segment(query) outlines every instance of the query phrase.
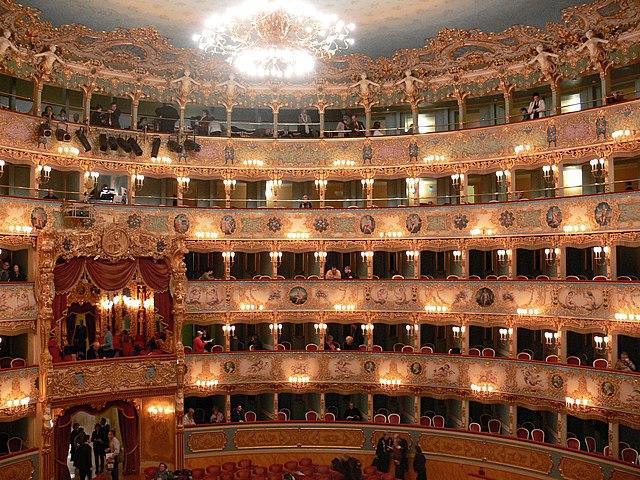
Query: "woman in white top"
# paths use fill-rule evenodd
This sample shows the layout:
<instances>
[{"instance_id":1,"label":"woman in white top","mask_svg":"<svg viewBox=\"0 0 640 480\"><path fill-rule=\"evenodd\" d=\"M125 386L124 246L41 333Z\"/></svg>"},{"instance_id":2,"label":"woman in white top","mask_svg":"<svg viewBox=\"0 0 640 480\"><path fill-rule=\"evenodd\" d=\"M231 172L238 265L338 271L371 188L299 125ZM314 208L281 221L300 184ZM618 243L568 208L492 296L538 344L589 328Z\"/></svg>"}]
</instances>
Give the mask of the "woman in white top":
<instances>
[{"instance_id":1,"label":"woman in white top","mask_svg":"<svg viewBox=\"0 0 640 480\"><path fill-rule=\"evenodd\" d=\"M384 134L381 130L381 125L379 121L375 121L373 125L373 129L372 136L383 136Z\"/></svg>"},{"instance_id":2,"label":"woman in white top","mask_svg":"<svg viewBox=\"0 0 640 480\"><path fill-rule=\"evenodd\" d=\"M529 114L531 119L543 118L546 108L544 100L540 97L539 93L535 92L533 96L532 101L531 101L527 110Z\"/></svg>"}]
</instances>

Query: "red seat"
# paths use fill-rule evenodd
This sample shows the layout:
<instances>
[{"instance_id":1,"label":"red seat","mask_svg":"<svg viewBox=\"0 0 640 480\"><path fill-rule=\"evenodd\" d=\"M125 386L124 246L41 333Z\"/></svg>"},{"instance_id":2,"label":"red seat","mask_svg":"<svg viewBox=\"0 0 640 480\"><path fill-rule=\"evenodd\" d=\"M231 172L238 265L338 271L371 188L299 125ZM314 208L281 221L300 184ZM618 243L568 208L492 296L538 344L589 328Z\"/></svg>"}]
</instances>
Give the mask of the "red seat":
<instances>
[{"instance_id":1,"label":"red seat","mask_svg":"<svg viewBox=\"0 0 640 480\"><path fill-rule=\"evenodd\" d=\"M305 417L306 421L318 421L318 417L319 419L317 412L313 411L310 411L306 412Z\"/></svg>"},{"instance_id":2,"label":"red seat","mask_svg":"<svg viewBox=\"0 0 640 480\"><path fill-rule=\"evenodd\" d=\"M496 419L490 419L488 423L488 429L490 433L494 433L499 434L501 433L502 426L502 422L500 420Z\"/></svg>"},{"instance_id":3,"label":"red seat","mask_svg":"<svg viewBox=\"0 0 640 480\"><path fill-rule=\"evenodd\" d=\"M588 437L585 437L585 443L587 450L587 452L593 453L597 452L597 446L595 438L590 436L586 436Z\"/></svg>"},{"instance_id":4,"label":"red seat","mask_svg":"<svg viewBox=\"0 0 640 480\"><path fill-rule=\"evenodd\" d=\"M199 480L204 478L205 474L205 469L201 468L195 468L193 469L192 470L192 478L195 480Z\"/></svg>"},{"instance_id":5,"label":"red seat","mask_svg":"<svg viewBox=\"0 0 640 480\"><path fill-rule=\"evenodd\" d=\"M256 418L256 413L253 411L249 411L245 412L245 422L255 422L257 417Z\"/></svg>"},{"instance_id":6,"label":"red seat","mask_svg":"<svg viewBox=\"0 0 640 480\"><path fill-rule=\"evenodd\" d=\"M406 345L402 347L401 352L404 353L413 353L414 351L414 347L410 345Z\"/></svg>"},{"instance_id":7,"label":"red seat","mask_svg":"<svg viewBox=\"0 0 640 480\"><path fill-rule=\"evenodd\" d=\"M373 422L376 423L386 423L387 420L385 415L383 414L376 414L375 416L374 414Z\"/></svg>"},{"instance_id":8,"label":"red seat","mask_svg":"<svg viewBox=\"0 0 640 480\"><path fill-rule=\"evenodd\" d=\"M525 429L527 428L519 427L516 432L517 438L524 439L529 439L529 430Z\"/></svg>"},{"instance_id":9,"label":"red seat","mask_svg":"<svg viewBox=\"0 0 640 480\"><path fill-rule=\"evenodd\" d=\"M568 438L566 442L566 446L570 449L576 450L580 450L580 440L576 438Z\"/></svg>"},{"instance_id":10,"label":"red seat","mask_svg":"<svg viewBox=\"0 0 640 480\"><path fill-rule=\"evenodd\" d=\"M483 348L481 353L483 357L495 357L495 350L491 348Z\"/></svg>"},{"instance_id":11,"label":"red seat","mask_svg":"<svg viewBox=\"0 0 640 480\"><path fill-rule=\"evenodd\" d=\"M567 357L567 361L566 363L570 365L581 365L581 361L579 357L573 356L569 356Z\"/></svg>"},{"instance_id":12,"label":"red seat","mask_svg":"<svg viewBox=\"0 0 640 480\"><path fill-rule=\"evenodd\" d=\"M481 354L481 353L480 349L476 348L470 348L468 352L468 355L471 356L480 356Z\"/></svg>"},{"instance_id":13,"label":"red seat","mask_svg":"<svg viewBox=\"0 0 640 480\"><path fill-rule=\"evenodd\" d=\"M221 472L221 467L218 465L208 465L205 470L208 475L214 476L218 476Z\"/></svg>"},{"instance_id":14,"label":"red seat","mask_svg":"<svg viewBox=\"0 0 640 480\"><path fill-rule=\"evenodd\" d=\"M311 458L307 457L302 457L304 458L301 458L299 462L298 462L301 467L311 467L313 464L313 462Z\"/></svg>"},{"instance_id":15,"label":"red seat","mask_svg":"<svg viewBox=\"0 0 640 480\"><path fill-rule=\"evenodd\" d=\"M316 344L310 343L311 344L307 344L305 348L306 351L318 351L318 347Z\"/></svg>"},{"instance_id":16,"label":"red seat","mask_svg":"<svg viewBox=\"0 0 640 480\"><path fill-rule=\"evenodd\" d=\"M222 471L226 473L231 472L235 472L236 468L236 466L235 462L226 462L222 464Z\"/></svg>"},{"instance_id":17,"label":"red seat","mask_svg":"<svg viewBox=\"0 0 640 480\"><path fill-rule=\"evenodd\" d=\"M445 426L445 419L444 417L440 415L437 415L433 417L433 426L436 428L444 428Z\"/></svg>"},{"instance_id":18,"label":"red seat","mask_svg":"<svg viewBox=\"0 0 640 480\"><path fill-rule=\"evenodd\" d=\"M151 466L144 469L143 472L145 479L149 480L153 478L159 469L157 466Z\"/></svg>"},{"instance_id":19,"label":"red seat","mask_svg":"<svg viewBox=\"0 0 640 480\"><path fill-rule=\"evenodd\" d=\"M432 425L432 421L430 417L426 416L421 416L420 419L420 425L422 426L431 427Z\"/></svg>"},{"instance_id":20,"label":"red seat","mask_svg":"<svg viewBox=\"0 0 640 480\"><path fill-rule=\"evenodd\" d=\"M560 358L556 355L554 354L552 355L548 355L545 360L546 362L551 363L558 363L559 359Z\"/></svg>"},{"instance_id":21,"label":"red seat","mask_svg":"<svg viewBox=\"0 0 640 480\"><path fill-rule=\"evenodd\" d=\"M545 436L545 432L543 430L539 429L536 428L531 431L531 437L533 441L544 443Z\"/></svg>"},{"instance_id":22,"label":"red seat","mask_svg":"<svg viewBox=\"0 0 640 480\"><path fill-rule=\"evenodd\" d=\"M519 352L517 355L517 359L520 360L531 360L531 355L527 352Z\"/></svg>"},{"instance_id":23,"label":"red seat","mask_svg":"<svg viewBox=\"0 0 640 480\"><path fill-rule=\"evenodd\" d=\"M420 353L427 354L433 354L433 350L432 347L428 346L424 346L420 348Z\"/></svg>"},{"instance_id":24,"label":"red seat","mask_svg":"<svg viewBox=\"0 0 640 480\"><path fill-rule=\"evenodd\" d=\"M480 424L476 422L473 422L469 424L469 431L476 433L481 432L481 426Z\"/></svg>"},{"instance_id":25,"label":"red seat","mask_svg":"<svg viewBox=\"0 0 640 480\"><path fill-rule=\"evenodd\" d=\"M383 348L379 345L373 345L372 348L372 352L376 353L380 353L383 352Z\"/></svg>"},{"instance_id":26,"label":"red seat","mask_svg":"<svg viewBox=\"0 0 640 480\"><path fill-rule=\"evenodd\" d=\"M638 459L638 453L635 449L631 448L624 448L621 452L621 459L625 462L636 464Z\"/></svg>"},{"instance_id":27,"label":"red seat","mask_svg":"<svg viewBox=\"0 0 640 480\"><path fill-rule=\"evenodd\" d=\"M609 365L608 361L605 359L595 359L593 363L593 367L599 369L607 369Z\"/></svg>"},{"instance_id":28,"label":"red seat","mask_svg":"<svg viewBox=\"0 0 640 480\"><path fill-rule=\"evenodd\" d=\"M327 422L334 422L335 420L335 414L331 412L326 412L324 416L324 421Z\"/></svg>"},{"instance_id":29,"label":"red seat","mask_svg":"<svg viewBox=\"0 0 640 480\"><path fill-rule=\"evenodd\" d=\"M293 460L285 462L284 465L284 469L288 471L296 471L298 468L298 462Z\"/></svg>"},{"instance_id":30,"label":"red seat","mask_svg":"<svg viewBox=\"0 0 640 480\"><path fill-rule=\"evenodd\" d=\"M401 418L399 414L395 413L393 413L388 415L388 419L387 420L389 424L400 424L400 422Z\"/></svg>"},{"instance_id":31,"label":"red seat","mask_svg":"<svg viewBox=\"0 0 640 480\"><path fill-rule=\"evenodd\" d=\"M252 465L252 461L249 459L243 459L238 462L238 467L241 468L250 468Z\"/></svg>"}]
</instances>

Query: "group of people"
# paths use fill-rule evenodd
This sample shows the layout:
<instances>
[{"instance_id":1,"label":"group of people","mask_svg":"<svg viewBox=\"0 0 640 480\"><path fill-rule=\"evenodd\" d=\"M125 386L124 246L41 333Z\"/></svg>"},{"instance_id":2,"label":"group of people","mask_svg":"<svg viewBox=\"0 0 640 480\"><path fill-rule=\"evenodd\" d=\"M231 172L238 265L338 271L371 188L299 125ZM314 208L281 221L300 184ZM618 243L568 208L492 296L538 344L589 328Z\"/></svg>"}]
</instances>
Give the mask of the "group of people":
<instances>
[{"instance_id":1,"label":"group of people","mask_svg":"<svg viewBox=\"0 0 640 480\"><path fill-rule=\"evenodd\" d=\"M339 138L350 137L363 137L366 133L364 124L360 121L357 114L353 113L351 116L344 114L342 118L338 123L336 127L336 131L334 132L334 136Z\"/></svg>"},{"instance_id":2,"label":"group of people","mask_svg":"<svg viewBox=\"0 0 640 480\"><path fill-rule=\"evenodd\" d=\"M103 110L102 105L98 104L91 110L90 123L92 125L101 126L118 129L121 128L120 120L121 112L116 102L112 102L107 110Z\"/></svg>"},{"instance_id":3,"label":"group of people","mask_svg":"<svg viewBox=\"0 0 640 480\"><path fill-rule=\"evenodd\" d=\"M522 121L524 121L541 118L545 116L546 107L545 103L538 92L533 94L533 95L528 107L521 107L520 112L522 117Z\"/></svg>"},{"instance_id":4,"label":"group of people","mask_svg":"<svg viewBox=\"0 0 640 480\"><path fill-rule=\"evenodd\" d=\"M350 265L346 265L342 272L335 266L330 267L325 274L325 279L329 280L352 279L358 279L357 275L351 269Z\"/></svg>"},{"instance_id":5,"label":"group of people","mask_svg":"<svg viewBox=\"0 0 640 480\"><path fill-rule=\"evenodd\" d=\"M95 424L93 432L89 436L77 422L73 424L70 436L70 461L77 471L76 479L89 480L93 477L92 473L94 468L96 476L106 470L110 471L112 480L118 480L120 453L121 448L120 443L116 436L116 431L110 427L105 418L101 418L99 422Z\"/></svg>"},{"instance_id":6,"label":"group of people","mask_svg":"<svg viewBox=\"0 0 640 480\"><path fill-rule=\"evenodd\" d=\"M393 465L394 468L394 475L396 479L405 480L407 473L409 464L408 459L408 450L409 446L407 440L401 437L399 433L391 434L387 432L380 437L377 443L373 464L379 472L389 473ZM419 445L416 445L413 463L413 469L416 475L416 480L426 480L426 458Z\"/></svg>"},{"instance_id":7,"label":"group of people","mask_svg":"<svg viewBox=\"0 0 640 480\"><path fill-rule=\"evenodd\" d=\"M17 264L12 265L7 261L3 261L0 271L0 282L13 282L26 281L26 276L22 272L21 267Z\"/></svg>"},{"instance_id":8,"label":"group of people","mask_svg":"<svg viewBox=\"0 0 640 480\"><path fill-rule=\"evenodd\" d=\"M75 113L72 118L70 118L65 108L60 108L58 114L56 114L52 106L49 105L45 107L41 116L46 122L50 124L55 121L63 123L73 121L75 124L80 122L80 113Z\"/></svg>"}]
</instances>

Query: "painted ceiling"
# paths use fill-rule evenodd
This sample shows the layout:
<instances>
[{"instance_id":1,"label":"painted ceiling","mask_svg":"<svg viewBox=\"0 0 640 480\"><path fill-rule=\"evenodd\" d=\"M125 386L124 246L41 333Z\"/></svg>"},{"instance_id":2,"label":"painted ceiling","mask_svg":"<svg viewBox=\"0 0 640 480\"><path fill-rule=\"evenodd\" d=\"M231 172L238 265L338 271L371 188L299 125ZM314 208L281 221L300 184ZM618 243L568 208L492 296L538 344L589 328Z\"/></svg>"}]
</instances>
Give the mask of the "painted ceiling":
<instances>
[{"instance_id":1,"label":"painted ceiling","mask_svg":"<svg viewBox=\"0 0 640 480\"><path fill-rule=\"evenodd\" d=\"M346 21L354 22L357 27L354 35L356 42L352 51L375 57L392 55L397 49L423 47L425 40L434 36L443 28L479 29L488 32L497 32L518 24L542 27L548 22L561 22L561 10L569 6L583 4L583 0L448 0L313 0L313 4L323 11L337 14ZM196 32L210 13L224 11L228 6L237 4L240 0L22 0L22 4L37 8L43 12L42 18L51 22L55 26L78 23L94 29L107 31L115 29L153 26L177 47L193 47L192 34Z\"/></svg>"}]
</instances>

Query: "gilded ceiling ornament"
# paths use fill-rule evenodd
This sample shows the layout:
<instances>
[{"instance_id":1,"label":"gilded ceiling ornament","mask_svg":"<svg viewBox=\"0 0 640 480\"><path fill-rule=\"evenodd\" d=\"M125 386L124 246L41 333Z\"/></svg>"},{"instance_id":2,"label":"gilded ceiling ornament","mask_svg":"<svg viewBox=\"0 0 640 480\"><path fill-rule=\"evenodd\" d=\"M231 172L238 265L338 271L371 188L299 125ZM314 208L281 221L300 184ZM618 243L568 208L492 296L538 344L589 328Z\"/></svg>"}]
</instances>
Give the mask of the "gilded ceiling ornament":
<instances>
[{"instance_id":1,"label":"gilded ceiling ornament","mask_svg":"<svg viewBox=\"0 0 640 480\"><path fill-rule=\"evenodd\" d=\"M605 55L603 45L609 44L609 41L595 36L593 30L588 30L585 34L586 40L577 48L576 53L580 54L585 48L589 54L590 64L595 68L603 70L603 66L602 61Z\"/></svg>"},{"instance_id":2,"label":"gilded ceiling ornament","mask_svg":"<svg viewBox=\"0 0 640 480\"><path fill-rule=\"evenodd\" d=\"M537 55L530 60L526 65L532 65L537 62L539 69L542 73L545 79L549 81L555 81L556 76L557 66L555 59L559 59L559 55L545 51L543 45L537 45L536 48Z\"/></svg>"},{"instance_id":3,"label":"gilded ceiling ornament","mask_svg":"<svg viewBox=\"0 0 640 480\"><path fill-rule=\"evenodd\" d=\"M416 84L420 85L425 83L425 82L413 76L410 69L404 71L405 75L402 79L395 83L396 86L403 85L403 92L405 95L405 99L411 104L415 103L419 96L419 92Z\"/></svg>"},{"instance_id":4,"label":"gilded ceiling ornament","mask_svg":"<svg viewBox=\"0 0 640 480\"><path fill-rule=\"evenodd\" d=\"M172 84L179 83L179 99L183 102L187 102L191 94L192 88L193 85L197 86L201 86L201 83L198 82L191 77L190 69L186 69L183 76L177 79L171 81Z\"/></svg>"},{"instance_id":5,"label":"gilded ceiling ornament","mask_svg":"<svg viewBox=\"0 0 640 480\"><path fill-rule=\"evenodd\" d=\"M57 49L56 45L51 45L48 49L43 52L35 54L33 58L41 58L40 62L38 66L39 71L43 78L48 78L51 73L52 73L56 63L59 63L65 66L65 62L56 54Z\"/></svg>"},{"instance_id":6,"label":"gilded ceiling ornament","mask_svg":"<svg viewBox=\"0 0 640 480\"><path fill-rule=\"evenodd\" d=\"M372 96L373 94L372 87L379 88L381 85L368 79L366 73L361 73L359 81L349 86L350 90L351 89L357 88L360 99L363 106L372 105Z\"/></svg>"},{"instance_id":7,"label":"gilded ceiling ornament","mask_svg":"<svg viewBox=\"0 0 640 480\"><path fill-rule=\"evenodd\" d=\"M10 39L11 39L12 33L9 29L5 29L1 38L0 36L0 58L3 58L9 49L10 52L19 53L19 50Z\"/></svg>"}]
</instances>

